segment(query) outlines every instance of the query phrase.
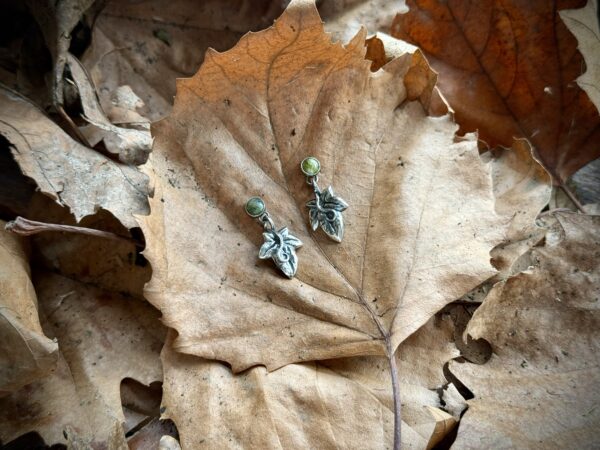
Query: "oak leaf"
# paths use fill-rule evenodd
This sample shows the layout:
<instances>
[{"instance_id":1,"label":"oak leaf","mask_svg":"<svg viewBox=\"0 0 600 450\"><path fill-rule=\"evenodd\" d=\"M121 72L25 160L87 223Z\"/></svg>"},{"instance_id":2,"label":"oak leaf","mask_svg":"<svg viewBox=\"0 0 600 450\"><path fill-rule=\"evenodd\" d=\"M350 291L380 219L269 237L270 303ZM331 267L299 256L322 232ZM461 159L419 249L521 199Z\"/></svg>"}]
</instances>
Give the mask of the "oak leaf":
<instances>
[{"instance_id":1,"label":"oak leaf","mask_svg":"<svg viewBox=\"0 0 600 450\"><path fill-rule=\"evenodd\" d=\"M600 217L565 213L556 215L559 225L546 236L546 245L532 250L535 267L497 284L474 315L465 332L475 338L483 338L490 342L493 352L490 361L483 365L450 363L450 371L473 392L475 398L468 401L469 407L461 422L455 444L457 448L591 448L596 444L600 413L596 406L600 400L600 365L598 361L600 317L598 307L600 272L597 260L600 253Z\"/></svg>"},{"instance_id":2,"label":"oak leaf","mask_svg":"<svg viewBox=\"0 0 600 450\"><path fill-rule=\"evenodd\" d=\"M146 287L145 296L162 311L164 323L179 332L173 346L177 351L228 361L236 372L261 363L270 371L293 362L371 354L386 354L386 340L392 350L443 307L495 273L489 263L489 251L500 241L506 221L495 213L490 173L480 158L473 135L457 142L451 117L429 118L420 102L407 101L407 91L420 98L414 86L432 87L417 77L407 81L414 59L410 53L393 60L374 74L364 58L365 32L359 33L347 46L331 43L312 2L295 1L271 29L245 36L232 50L223 53L209 52L201 69L193 78L180 80L174 109L170 117L154 126L155 146L148 168L156 188L150 217L139 217L148 247L144 253L153 266L153 277ZM300 171L300 161L310 153L322 161L322 175L350 205L345 213L346 231L341 245L310 231L305 204L313 194ZM261 227L243 212L246 198L259 194L265 199L268 210L278 225L286 225L305 245L298 251L299 267L295 280L282 279L270 262L259 262L256 255L262 242Z\"/></svg>"},{"instance_id":3,"label":"oak leaf","mask_svg":"<svg viewBox=\"0 0 600 450\"><path fill-rule=\"evenodd\" d=\"M477 1L459 2L408 0L409 12L397 16L392 27L392 35L419 46L439 75L439 87L453 109L462 133L478 130L480 138L492 147L501 146L510 147L514 138L527 138L532 144L539 159L558 185L565 182L568 177L588 162L600 156L600 116L585 92L578 88L575 82L584 65L582 55L576 50L577 43L557 14L557 10L576 7L583 2L576 0L565 0L558 2Z\"/></svg>"}]
</instances>

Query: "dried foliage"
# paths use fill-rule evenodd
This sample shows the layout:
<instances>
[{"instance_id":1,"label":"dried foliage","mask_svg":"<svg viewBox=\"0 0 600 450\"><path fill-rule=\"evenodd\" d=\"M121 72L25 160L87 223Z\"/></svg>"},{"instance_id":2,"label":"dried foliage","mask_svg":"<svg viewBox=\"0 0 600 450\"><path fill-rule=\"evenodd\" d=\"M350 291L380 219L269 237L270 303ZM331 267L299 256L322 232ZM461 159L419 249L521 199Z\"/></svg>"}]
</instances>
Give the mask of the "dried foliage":
<instances>
[{"instance_id":1,"label":"dried foliage","mask_svg":"<svg viewBox=\"0 0 600 450\"><path fill-rule=\"evenodd\" d=\"M599 150L597 2L436 1L326 0L261 1L239 0L44 1L3 2L0 72L0 443L8 448L136 449L263 448L431 449L436 448L596 448L599 425L598 319L600 232L593 182ZM245 213L244 202L253 195L262 197L277 228L287 228L299 267L283 275L271 261L272 243L263 244L262 227ZM299 164L309 154L321 160L320 186L333 186L338 211L324 230L341 242L334 242L319 228L319 213Z\"/></svg>"}]
</instances>

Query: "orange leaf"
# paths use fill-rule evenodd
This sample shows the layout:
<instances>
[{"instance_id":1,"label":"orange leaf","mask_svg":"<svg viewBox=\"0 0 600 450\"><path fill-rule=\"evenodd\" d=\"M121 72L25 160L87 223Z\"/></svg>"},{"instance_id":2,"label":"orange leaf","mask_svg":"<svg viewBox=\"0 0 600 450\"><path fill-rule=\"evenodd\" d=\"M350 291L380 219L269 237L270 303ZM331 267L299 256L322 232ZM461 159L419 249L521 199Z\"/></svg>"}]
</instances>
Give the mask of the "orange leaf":
<instances>
[{"instance_id":1,"label":"orange leaf","mask_svg":"<svg viewBox=\"0 0 600 450\"><path fill-rule=\"evenodd\" d=\"M462 132L478 130L481 138L491 146L510 146L516 136L529 139L535 148L539 159L559 184L588 162L600 156L600 117L588 97L574 81L585 69L585 64L577 48L577 41L566 28L558 14L559 9L580 7L585 3L577 0L556 2L485 1L461 1L407 0L410 12L397 16L392 26L392 34L421 47L434 69L439 73L438 86L454 110Z\"/></svg>"}]
</instances>

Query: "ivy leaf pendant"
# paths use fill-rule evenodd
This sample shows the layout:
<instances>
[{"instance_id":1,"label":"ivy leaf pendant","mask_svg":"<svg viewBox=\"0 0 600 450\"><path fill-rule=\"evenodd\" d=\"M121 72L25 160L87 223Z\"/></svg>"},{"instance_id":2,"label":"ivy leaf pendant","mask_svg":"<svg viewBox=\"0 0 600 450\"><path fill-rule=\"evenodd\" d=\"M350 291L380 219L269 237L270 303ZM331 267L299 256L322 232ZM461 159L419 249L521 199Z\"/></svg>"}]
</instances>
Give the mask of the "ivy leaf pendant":
<instances>
[{"instance_id":1,"label":"ivy leaf pendant","mask_svg":"<svg viewBox=\"0 0 600 450\"><path fill-rule=\"evenodd\" d=\"M336 196L331 186L321 192L315 185L315 199L311 200L306 204L309 209L309 217L311 226L314 232L320 226L325 233L333 240L337 242L341 242L344 234L344 225L342 212L348 208L348 204L341 198Z\"/></svg>"},{"instance_id":2,"label":"ivy leaf pendant","mask_svg":"<svg viewBox=\"0 0 600 450\"><path fill-rule=\"evenodd\" d=\"M280 270L289 278L293 278L296 273L298 265L298 260L295 249L302 246L302 242L296 237L289 233L287 226L277 231L273 229L265 231L263 235L265 241L259 251L259 259L266 259L271 258Z\"/></svg>"}]
</instances>

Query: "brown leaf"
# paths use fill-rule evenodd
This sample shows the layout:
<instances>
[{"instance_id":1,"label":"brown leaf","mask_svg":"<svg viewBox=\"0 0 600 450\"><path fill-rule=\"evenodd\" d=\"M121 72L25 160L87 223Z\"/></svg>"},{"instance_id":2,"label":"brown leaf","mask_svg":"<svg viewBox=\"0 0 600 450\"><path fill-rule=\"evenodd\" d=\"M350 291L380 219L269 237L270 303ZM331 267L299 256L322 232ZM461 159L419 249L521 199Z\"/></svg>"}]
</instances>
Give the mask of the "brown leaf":
<instances>
[{"instance_id":1,"label":"brown leaf","mask_svg":"<svg viewBox=\"0 0 600 450\"><path fill-rule=\"evenodd\" d=\"M514 266L519 258L542 239L545 233L544 229L536 225L536 218L548 203L550 199L552 190L552 181L550 175L536 162L531 153L530 145L524 140L515 140L511 149L498 149L493 152L493 156L489 153L496 203L496 213L511 219L503 242L491 251L494 265L500 272L493 280L499 280L515 274L519 269Z\"/></svg>"},{"instance_id":2,"label":"brown leaf","mask_svg":"<svg viewBox=\"0 0 600 450\"><path fill-rule=\"evenodd\" d=\"M475 396L461 421L455 446L459 448L592 448L596 445L600 414L597 405L600 400L600 369L598 360L600 319L598 307L600 272L597 262L600 254L600 217L564 213L556 214L560 227L546 238L546 246L533 249L533 257L538 266L496 285L480 308L476 311L467 329L468 333L475 338L484 338L492 344L493 354L489 362L484 365L450 363L450 371L472 390Z\"/></svg>"},{"instance_id":3,"label":"brown leaf","mask_svg":"<svg viewBox=\"0 0 600 450\"><path fill-rule=\"evenodd\" d=\"M574 82L583 67L583 60L576 48L576 40L565 27L557 13L557 9L572 8L583 2L579 0L563 0L559 2L526 2L490 0L473 2L408 0L409 12L397 16L392 27L392 35L416 44L423 50L432 66L439 74L439 87L453 109L462 132L479 130L479 137L493 147L500 145L510 147L514 138L527 138L533 145L540 160L559 184L588 162L600 156L600 116L588 97Z\"/></svg>"},{"instance_id":4,"label":"brown leaf","mask_svg":"<svg viewBox=\"0 0 600 450\"><path fill-rule=\"evenodd\" d=\"M586 71L576 79L578 84L587 94L598 110L600 111L600 63L598 56L600 53L600 25L598 19L598 7L597 0L588 0L586 5L579 9L565 10L559 11L560 16L569 29L578 40L578 48L581 52L585 61Z\"/></svg>"},{"instance_id":5,"label":"brown leaf","mask_svg":"<svg viewBox=\"0 0 600 450\"><path fill-rule=\"evenodd\" d=\"M71 76L77 88L83 110L83 117L93 126L99 129L106 148L110 153L118 155L120 161L125 163L138 165L146 162L152 146L152 140L147 122L138 124L138 128L127 128L115 125L108 119L99 102L95 87L85 69L79 60L69 53L66 60Z\"/></svg>"},{"instance_id":6,"label":"brown leaf","mask_svg":"<svg viewBox=\"0 0 600 450\"><path fill-rule=\"evenodd\" d=\"M172 349L173 334L164 347L162 357L165 374L163 404L165 417L171 418L178 427L183 448L345 448L349 449L386 448L392 442L393 404L388 363L384 357L365 357L323 361L318 363L293 364L269 373L261 366L234 376L224 364L178 353ZM443 363L459 354L452 342L452 323L448 316L433 319L402 344L398 351L401 388L406 395L403 400L403 448L428 449L456 424L456 419L440 410L441 405L436 390L446 383L442 370Z\"/></svg>"},{"instance_id":7,"label":"brown leaf","mask_svg":"<svg viewBox=\"0 0 600 450\"><path fill-rule=\"evenodd\" d=\"M7 442L29 431L37 431L48 444L71 442L84 446L74 448L127 448L122 425L124 421L120 396L120 383L125 378L132 378L146 384L162 380L162 371L158 357L165 331L159 324L157 312L146 303L85 285L57 275L40 274L35 283L45 321L44 327L56 335L63 358L56 373L25 387L6 398L0 413L0 440Z\"/></svg>"},{"instance_id":8,"label":"brown leaf","mask_svg":"<svg viewBox=\"0 0 600 450\"><path fill-rule=\"evenodd\" d=\"M48 374L56 367L58 356L58 344L45 336L39 321L37 298L30 277L29 262L23 239L4 230L4 222L0 220L0 395L5 395Z\"/></svg>"},{"instance_id":9,"label":"brown leaf","mask_svg":"<svg viewBox=\"0 0 600 450\"><path fill-rule=\"evenodd\" d=\"M145 292L148 299L162 311L165 323L178 331L175 350L229 362L236 372L260 363L272 370L292 362L348 356L385 353L383 338L391 336L392 350L444 306L495 273L489 264L489 252L500 240L504 221L494 213L491 179L472 136L455 143L455 126L449 117L428 118L419 102L407 102L407 91L415 91L403 77L413 66L410 53L387 64L380 72L372 74L364 57L364 32L345 47L330 42L312 2L295 1L271 29L245 36L233 50L223 53L210 52L197 75L180 81L173 115L155 126L156 145L151 158L156 191L150 217L139 219L147 241L145 254L153 266L153 277ZM351 207L344 213L347 226L343 244L337 244L309 231L305 203L312 196L298 165L310 153L322 160L322 179L331 183ZM305 243L299 251L300 265L296 279L282 279L271 264L257 262L262 228L245 214L243 206L249 196L260 194L278 225L285 225Z\"/></svg>"},{"instance_id":10,"label":"brown leaf","mask_svg":"<svg viewBox=\"0 0 600 450\"><path fill-rule=\"evenodd\" d=\"M326 31L332 33L333 40L340 40L343 42L348 42L358 33L361 27L365 27L370 34L380 31L389 31L393 20L396 14L401 10L405 9L404 0L328 0L319 3L319 12L325 23L325 27Z\"/></svg>"},{"instance_id":11,"label":"brown leaf","mask_svg":"<svg viewBox=\"0 0 600 450\"><path fill-rule=\"evenodd\" d=\"M67 55L71 41L71 33L88 9L92 16L97 11L94 7L95 0L63 0L59 1L49 0L26 0L29 8L39 25L53 60L53 69L51 87L51 97L54 105L63 105L63 74L67 59ZM99 8L104 1L100 0L95 5Z\"/></svg>"},{"instance_id":12,"label":"brown leaf","mask_svg":"<svg viewBox=\"0 0 600 450\"><path fill-rule=\"evenodd\" d=\"M97 87L101 103L106 112L111 108L111 97L118 87L127 83L141 98L146 106L139 110L142 115L154 121L163 117L170 111L175 93L175 79L194 74L204 58L205 49L211 47L221 51L232 47L242 35L249 31L259 29L270 23L281 11L281 3L268 0L207 0L199 2L192 0L176 0L169 2L168 7L161 3L146 0L133 2L109 2L96 21L91 46L81 58Z\"/></svg>"},{"instance_id":13,"label":"brown leaf","mask_svg":"<svg viewBox=\"0 0 600 450\"><path fill-rule=\"evenodd\" d=\"M12 154L25 175L34 179L38 185L39 189L60 204L68 206L78 221L102 208L111 212L128 228L138 226L132 214L147 214L149 210L147 201L148 187L147 177L132 167L114 162L93 150L83 146L73 140L57 125L32 103L15 92L0 87L0 132L12 145Z\"/></svg>"}]
</instances>

